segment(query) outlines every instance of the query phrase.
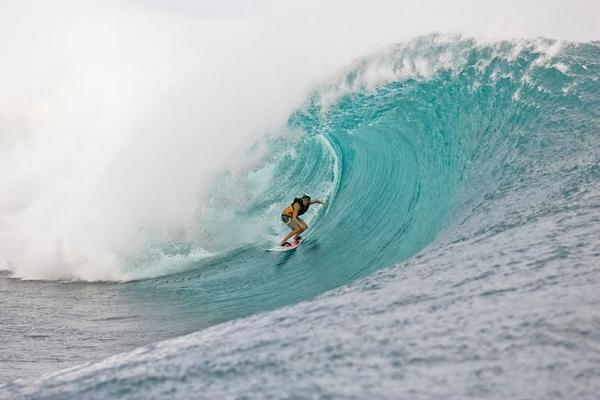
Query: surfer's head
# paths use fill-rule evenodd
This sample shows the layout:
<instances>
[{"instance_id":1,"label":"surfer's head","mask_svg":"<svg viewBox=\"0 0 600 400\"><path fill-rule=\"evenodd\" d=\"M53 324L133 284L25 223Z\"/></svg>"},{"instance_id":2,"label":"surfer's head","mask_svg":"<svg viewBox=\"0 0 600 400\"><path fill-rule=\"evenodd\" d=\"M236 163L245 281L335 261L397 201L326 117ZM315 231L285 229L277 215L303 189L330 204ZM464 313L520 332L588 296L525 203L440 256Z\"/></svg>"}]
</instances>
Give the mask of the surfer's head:
<instances>
[{"instance_id":1,"label":"surfer's head","mask_svg":"<svg viewBox=\"0 0 600 400\"><path fill-rule=\"evenodd\" d=\"M303 204L306 206L310 204L311 197L309 195L305 194L302 197Z\"/></svg>"}]
</instances>

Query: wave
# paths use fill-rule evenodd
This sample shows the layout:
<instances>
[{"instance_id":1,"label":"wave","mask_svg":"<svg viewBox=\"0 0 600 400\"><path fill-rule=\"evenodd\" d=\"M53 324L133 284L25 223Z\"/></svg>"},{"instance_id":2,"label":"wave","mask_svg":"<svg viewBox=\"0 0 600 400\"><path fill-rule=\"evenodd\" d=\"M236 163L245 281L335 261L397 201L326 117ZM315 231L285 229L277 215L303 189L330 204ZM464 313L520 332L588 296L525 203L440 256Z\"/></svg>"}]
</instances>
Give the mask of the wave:
<instances>
[{"instance_id":1,"label":"wave","mask_svg":"<svg viewBox=\"0 0 600 400\"><path fill-rule=\"evenodd\" d=\"M581 169L593 177L598 143L591 129L598 117L593 108L597 86L595 78L598 46L541 39L482 44L470 38L433 35L422 37L360 60L339 79L316 90L288 120L287 134L262 140L251 149L254 161L242 169L222 174L205 198L188 230L180 238L157 244L141 258L130 260L124 272L128 279L150 278L143 286L167 293L172 283L185 279L190 290L184 301L192 309L204 309L214 323L289 304L345 284L438 246L460 242L473 236L488 237L511 226L531 222L553 196L560 197L565 188L552 186L552 179L570 180L573 169ZM306 216L310 227L307 242L292 255L276 256L263 252L286 232L278 217L291 198L306 191L330 201L326 208L313 207ZM533 216L519 216L529 209L537 210ZM228 311L217 316L212 314L220 307Z\"/></svg>"},{"instance_id":2,"label":"wave","mask_svg":"<svg viewBox=\"0 0 600 400\"><path fill-rule=\"evenodd\" d=\"M593 78L593 63L583 69L572 53L595 53L595 44L576 44L547 39L506 41L489 44L458 36L430 35L391 47L356 62L347 72L311 93L305 104L290 115L286 128L253 144L236 168L217 175L194 207L193 217L165 235L152 226L138 225L136 231L138 243L126 252L113 254L100 264L111 271L118 265L117 280L143 279L213 265L244 263L249 252L254 263L269 265L273 258L259 253L282 235L278 214L294 195L306 192L329 199L327 208L309 212L311 246L305 245L294 263L332 268L330 273L338 277L330 288L412 256L429 244L443 230L460 223L461 218L473 219L473 211L497 195L497 189L518 179L515 171L531 162L531 154L540 153L535 144L548 141L547 122L557 103L568 105L579 98L578 87ZM63 263L76 266L90 261L89 257L71 256L59 249ZM548 148L536 161L543 166L565 147ZM352 250L362 248L359 258Z\"/></svg>"},{"instance_id":3,"label":"wave","mask_svg":"<svg viewBox=\"0 0 600 400\"><path fill-rule=\"evenodd\" d=\"M250 9L218 5L215 15L198 16L208 11L200 5L128 2L124 4L79 4L68 0L31 10L21 5L3 5L2 23L11 34L0 38L6 56L0 74L10 78L0 96L0 191L0 268L19 278L100 281L119 281L169 273L187 268L172 257L161 257L163 250L170 254L166 241L181 254L181 242L192 242L190 262L231 249L230 243L265 237L252 223L226 241L218 223L198 202L210 203L211 183L222 170L232 170L231 184L243 184L236 171L251 167L260 154L244 155L249 146L268 135L281 137L292 149L298 136L286 141L286 120L314 87L333 82L340 66L400 38L438 30L492 35L544 33L571 38L594 36L578 25L570 25L582 15L594 15L587 4L554 5L549 14L572 16L559 24L548 16L524 23L512 17L540 11L534 6L515 2L516 7L466 4L428 4L418 9L406 2L382 2L376 8L344 2L289 4ZM333 102L345 90L371 90L383 83L419 77L429 79L445 68L462 65L461 59L436 59L407 48L407 56L425 57L400 69L382 55L365 60L366 71L355 70L366 87L329 88L320 95L322 102ZM163 260L147 264L146 274L134 267L147 260ZM335 188L317 188L315 194L335 194ZM333 165L333 175L345 173ZM333 149L337 144L322 135ZM461 57L459 50L448 57ZM540 40L534 46L548 47ZM269 152L270 141L261 150Z\"/></svg>"},{"instance_id":4,"label":"wave","mask_svg":"<svg viewBox=\"0 0 600 400\"><path fill-rule=\"evenodd\" d=\"M293 390L342 395L342 381L356 393L374 393L369 373L377 372L378 379L389 382L408 372L414 378L406 384L423 398L437 398L441 392L426 392L447 362L465 367L457 370L472 371L474 360L484 360L477 374L501 388L502 398L525 393L530 397L547 397L565 389L543 371L554 371L556 358L566 350L578 352L592 324L578 310L571 283L589 300L595 284L589 279L597 258L600 146L600 44L537 39L486 43L459 36L426 35L359 60L341 76L315 90L289 118L284 133L259 140L247 153L248 163L218 176L182 234L156 243L134 259L128 259L123 274L129 279L150 278L128 284L131 296L138 291L163 303L173 302L181 315L188 314L197 329L275 308L279 310L228 323L93 364L28 381L18 381L0 387L0 393L41 397L84 395L105 396L135 389L135 396L183 395L202 386L210 398L251 391L283 398L290 376L295 376ZM274 255L263 250L285 232L277 216L293 195L305 192L331 200L327 207L309 211L309 240L292 254ZM566 359L588 361L568 363L566 375L585 380L578 386L581 396L589 398L595 386L585 381L587 365L597 364L585 350ZM513 353L495 348L527 348L536 356L521 360L527 368L513 368ZM311 385L322 375L339 385ZM487 377L485 366L497 363L493 378ZM487 392L476 386L465 397ZM338 287L323 296L281 309ZM352 363L356 368L341 368L337 361ZM466 320L464 329L448 328ZM525 384L542 379L544 387ZM584 318L565 321L565 315ZM453 377L468 380L462 372Z\"/></svg>"},{"instance_id":5,"label":"wave","mask_svg":"<svg viewBox=\"0 0 600 400\"><path fill-rule=\"evenodd\" d=\"M365 267L365 273L413 255L433 240L441 230L472 214L474 208L486 203L486 197L494 197L504 181L518 180L518 165L531 163L533 154L540 153L535 146L540 140L549 141L547 121L556 101L567 102L579 95L574 91L582 79L592 80L592 67L587 65L583 75L574 73L572 51L595 51L595 45L581 45L545 39L501 42L485 46L472 39L450 36L430 35L396 46L357 62L342 78L315 91L303 106L290 116L285 135L263 140L250 149L254 161L243 168L223 174L203 201L188 234L189 242L179 244L184 253L201 244L209 254L237 248L239 244L266 246L281 236L282 228L277 215L295 194L306 192L331 200L329 207L309 212L310 234L322 249L310 261L322 260L323 265L333 265L357 246L364 249L365 259L353 257L344 268L353 274ZM561 146L540 154L535 161L541 165L552 161ZM578 154L584 149L576 148L573 153ZM547 99L553 93L558 99Z\"/></svg>"}]
</instances>

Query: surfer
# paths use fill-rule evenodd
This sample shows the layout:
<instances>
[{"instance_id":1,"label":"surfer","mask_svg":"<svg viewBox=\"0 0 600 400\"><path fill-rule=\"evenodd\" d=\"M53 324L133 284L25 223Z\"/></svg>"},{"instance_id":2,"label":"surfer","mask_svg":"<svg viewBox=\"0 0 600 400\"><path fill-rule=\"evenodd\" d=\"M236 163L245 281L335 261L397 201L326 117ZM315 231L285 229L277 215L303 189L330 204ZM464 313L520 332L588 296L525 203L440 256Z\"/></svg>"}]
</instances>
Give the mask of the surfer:
<instances>
[{"instance_id":1,"label":"surfer","mask_svg":"<svg viewBox=\"0 0 600 400\"><path fill-rule=\"evenodd\" d=\"M280 244L283 247L292 246L288 241L292 236L295 236L295 242L298 242L301 238L300 234L308 229L308 226L299 216L304 214L308 209L311 204L318 204L325 205L326 203L319 199L311 200L310 196L306 194L299 198L294 198L293 202L288 207L283 210L281 217L283 223L287 225L292 231L284 237Z\"/></svg>"}]
</instances>

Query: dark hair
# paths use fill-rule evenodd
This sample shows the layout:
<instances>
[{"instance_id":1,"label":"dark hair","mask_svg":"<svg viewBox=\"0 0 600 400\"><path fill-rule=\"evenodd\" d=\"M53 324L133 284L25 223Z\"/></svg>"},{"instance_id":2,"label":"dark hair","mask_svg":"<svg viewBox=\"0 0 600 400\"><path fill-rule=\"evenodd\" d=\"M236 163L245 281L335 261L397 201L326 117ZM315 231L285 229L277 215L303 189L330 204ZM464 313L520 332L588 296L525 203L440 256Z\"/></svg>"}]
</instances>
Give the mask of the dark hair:
<instances>
[{"instance_id":1,"label":"dark hair","mask_svg":"<svg viewBox=\"0 0 600 400\"><path fill-rule=\"evenodd\" d=\"M310 202L311 198L310 196L305 194L305 195L302 196L302 199L306 199L305 198L309 200Z\"/></svg>"}]
</instances>

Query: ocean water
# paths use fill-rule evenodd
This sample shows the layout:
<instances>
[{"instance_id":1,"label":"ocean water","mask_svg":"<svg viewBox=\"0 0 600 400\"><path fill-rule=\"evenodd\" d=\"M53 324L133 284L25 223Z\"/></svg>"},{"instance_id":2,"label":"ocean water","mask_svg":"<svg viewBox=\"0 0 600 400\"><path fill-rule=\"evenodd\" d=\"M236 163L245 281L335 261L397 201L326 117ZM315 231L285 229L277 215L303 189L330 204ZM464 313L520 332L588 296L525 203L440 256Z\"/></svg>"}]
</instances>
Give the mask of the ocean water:
<instances>
[{"instance_id":1,"label":"ocean water","mask_svg":"<svg viewBox=\"0 0 600 400\"><path fill-rule=\"evenodd\" d=\"M19 280L18 270L9 268L0 278L2 293L0 391L1 398L384 398L595 399L600 391L600 43L544 39L485 41L464 37L432 34L401 42L360 58L340 75L316 86L288 116L280 134L261 137L245 151L250 161L241 168L217 171L184 231L158 239L143 228L138 234L147 239L139 252L120 255L120 275L117 281ZM306 242L295 251L277 255L263 251L285 233L277 217L293 196L306 192L329 201L327 207L311 206L306 219L310 227Z\"/></svg>"}]
</instances>

